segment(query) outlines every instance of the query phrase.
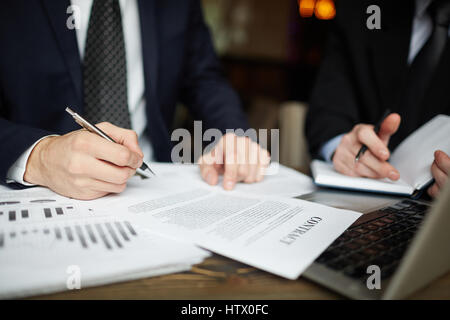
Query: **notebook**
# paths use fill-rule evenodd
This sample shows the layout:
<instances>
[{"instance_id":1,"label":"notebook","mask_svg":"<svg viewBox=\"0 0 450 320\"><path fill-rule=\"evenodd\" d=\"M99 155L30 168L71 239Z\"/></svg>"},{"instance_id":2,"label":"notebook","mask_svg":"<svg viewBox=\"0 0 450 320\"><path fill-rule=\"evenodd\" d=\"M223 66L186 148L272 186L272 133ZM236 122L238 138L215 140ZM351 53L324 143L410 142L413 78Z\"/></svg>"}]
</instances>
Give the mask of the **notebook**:
<instances>
[{"instance_id":1,"label":"notebook","mask_svg":"<svg viewBox=\"0 0 450 320\"><path fill-rule=\"evenodd\" d=\"M311 168L315 183L320 186L344 189L402 195L414 197L431 184L433 180L430 169L434 158L434 151L441 150L450 155L450 116L444 115L438 115L415 131L402 142L394 151L391 155L390 162L400 173L400 179L397 181L392 181L388 179L374 179L346 176L335 171L332 164L318 160L314 160L311 165Z\"/></svg>"}]
</instances>

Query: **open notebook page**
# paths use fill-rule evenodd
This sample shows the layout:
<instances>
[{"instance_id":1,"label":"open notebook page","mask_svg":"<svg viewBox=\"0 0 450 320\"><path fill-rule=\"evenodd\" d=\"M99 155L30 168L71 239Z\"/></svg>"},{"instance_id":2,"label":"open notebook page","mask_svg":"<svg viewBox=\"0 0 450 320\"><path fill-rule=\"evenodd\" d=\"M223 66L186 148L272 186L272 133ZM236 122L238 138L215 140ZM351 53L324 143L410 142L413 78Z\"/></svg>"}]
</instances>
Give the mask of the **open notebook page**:
<instances>
[{"instance_id":1,"label":"open notebook page","mask_svg":"<svg viewBox=\"0 0 450 320\"><path fill-rule=\"evenodd\" d=\"M432 178L430 168L434 158L434 151L441 150L450 155L450 116L442 115L438 115L414 132L398 146L392 154L390 161L392 165L398 169L402 180L411 186L415 189L420 189L426 185Z\"/></svg>"}]
</instances>

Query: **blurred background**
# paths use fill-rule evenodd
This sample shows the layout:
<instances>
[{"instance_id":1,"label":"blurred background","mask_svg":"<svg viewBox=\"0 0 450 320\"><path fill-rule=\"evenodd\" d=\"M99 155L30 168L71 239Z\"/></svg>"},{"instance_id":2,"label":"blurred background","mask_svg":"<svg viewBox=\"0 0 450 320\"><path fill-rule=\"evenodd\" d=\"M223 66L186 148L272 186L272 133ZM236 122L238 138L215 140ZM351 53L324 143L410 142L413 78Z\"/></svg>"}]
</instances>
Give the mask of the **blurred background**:
<instances>
[{"instance_id":1,"label":"blurred background","mask_svg":"<svg viewBox=\"0 0 450 320\"><path fill-rule=\"evenodd\" d=\"M226 76L240 96L252 128L280 128L280 162L291 167L307 167L308 159L303 133L303 122L306 106L322 57L330 23L335 16L335 6L332 0L202 0L206 20L211 30L214 43ZM192 127L192 119L185 108L180 106L175 125L177 127Z\"/></svg>"}]
</instances>

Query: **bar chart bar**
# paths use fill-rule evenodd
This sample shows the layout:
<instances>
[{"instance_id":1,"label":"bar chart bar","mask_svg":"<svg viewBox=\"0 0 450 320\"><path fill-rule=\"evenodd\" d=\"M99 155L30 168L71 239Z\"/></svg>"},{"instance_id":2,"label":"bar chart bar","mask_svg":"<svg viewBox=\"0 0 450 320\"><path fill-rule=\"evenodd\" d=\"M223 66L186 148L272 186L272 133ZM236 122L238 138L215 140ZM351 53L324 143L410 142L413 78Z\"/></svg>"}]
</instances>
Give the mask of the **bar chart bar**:
<instances>
[{"instance_id":1,"label":"bar chart bar","mask_svg":"<svg viewBox=\"0 0 450 320\"><path fill-rule=\"evenodd\" d=\"M122 245L115 232L111 224L109 222L105 224L112 238L116 244L119 248L122 248Z\"/></svg>"},{"instance_id":2,"label":"bar chart bar","mask_svg":"<svg viewBox=\"0 0 450 320\"><path fill-rule=\"evenodd\" d=\"M77 225L76 227L75 225L75 229L79 239L80 239L81 244L83 248L88 248L86 240L82 231L81 227Z\"/></svg>"},{"instance_id":3,"label":"bar chart bar","mask_svg":"<svg viewBox=\"0 0 450 320\"><path fill-rule=\"evenodd\" d=\"M124 222L131 234L135 236L137 235L136 231L134 229L128 221L126 221Z\"/></svg>"},{"instance_id":4,"label":"bar chart bar","mask_svg":"<svg viewBox=\"0 0 450 320\"><path fill-rule=\"evenodd\" d=\"M85 225L85 229L86 229L90 239L92 243L97 243L97 240L92 229L91 225Z\"/></svg>"},{"instance_id":5,"label":"bar chart bar","mask_svg":"<svg viewBox=\"0 0 450 320\"><path fill-rule=\"evenodd\" d=\"M57 226L55 229L55 235L58 240L62 239L62 236L61 231Z\"/></svg>"},{"instance_id":6,"label":"bar chart bar","mask_svg":"<svg viewBox=\"0 0 450 320\"><path fill-rule=\"evenodd\" d=\"M22 210L21 212L22 218L26 219L24 218L29 218L29 214L28 210Z\"/></svg>"},{"instance_id":7,"label":"bar chart bar","mask_svg":"<svg viewBox=\"0 0 450 320\"><path fill-rule=\"evenodd\" d=\"M52 216L50 208L44 208L44 213L46 218L51 218Z\"/></svg>"},{"instance_id":8,"label":"bar chart bar","mask_svg":"<svg viewBox=\"0 0 450 320\"><path fill-rule=\"evenodd\" d=\"M121 223L119 222L115 222L116 228L117 228L124 239L124 240L128 241L130 240L123 227Z\"/></svg>"},{"instance_id":9,"label":"bar chart bar","mask_svg":"<svg viewBox=\"0 0 450 320\"><path fill-rule=\"evenodd\" d=\"M68 240L72 242L73 240L74 242L74 240L71 228L70 227L66 227L64 228L67 236Z\"/></svg>"},{"instance_id":10,"label":"bar chart bar","mask_svg":"<svg viewBox=\"0 0 450 320\"><path fill-rule=\"evenodd\" d=\"M103 230L103 229L100 224L95 224L95 226L98 232L106 247L106 248L111 250L112 248Z\"/></svg>"}]
</instances>

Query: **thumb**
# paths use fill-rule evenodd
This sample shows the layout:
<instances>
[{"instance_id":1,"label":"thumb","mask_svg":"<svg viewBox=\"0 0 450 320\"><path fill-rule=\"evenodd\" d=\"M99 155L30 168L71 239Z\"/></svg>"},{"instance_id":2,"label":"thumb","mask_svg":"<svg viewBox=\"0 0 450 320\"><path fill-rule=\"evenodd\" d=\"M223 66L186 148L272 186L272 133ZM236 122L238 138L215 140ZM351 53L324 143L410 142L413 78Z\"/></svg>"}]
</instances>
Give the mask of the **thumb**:
<instances>
[{"instance_id":1,"label":"thumb","mask_svg":"<svg viewBox=\"0 0 450 320\"><path fill-rule=\"evenodd\" d=\"M126 147L130 150L138 154L143 159L143 153L138 143L138 137L135 131L121 128L112 124L108 122L103 122L96 125L98 127L103 131L116 142Z\"/></svg>"},{"instance_id":2,"label":"thumb","mask_svg":"<svg viewBox=\"0 0 450 320\"><path fill-rule=\"evenodd\" d=\"M380 127L380 129L378 135L379 137L387 147L390 137L397 131L400 125L401 119L400 115L396 113L391 114L385 118Z\"/></svg>"}]
</instances>

